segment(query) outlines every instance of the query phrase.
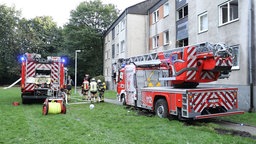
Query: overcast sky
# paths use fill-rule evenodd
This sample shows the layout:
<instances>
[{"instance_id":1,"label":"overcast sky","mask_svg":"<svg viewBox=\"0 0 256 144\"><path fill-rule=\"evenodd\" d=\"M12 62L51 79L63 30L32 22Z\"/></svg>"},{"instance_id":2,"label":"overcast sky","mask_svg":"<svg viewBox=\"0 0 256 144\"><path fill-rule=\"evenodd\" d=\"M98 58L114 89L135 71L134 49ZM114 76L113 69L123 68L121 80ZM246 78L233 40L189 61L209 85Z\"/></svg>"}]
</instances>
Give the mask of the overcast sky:
<instances>
[{"instance_id":1,"label":"overcast sky","mask_svg":"<svg viewBox=\"0 0 256 144\"><path fill-rule=\"evenodd\" d=\"M75 9L79 4L80 2L85 1L90 1L88 0L0 0L0 4L5 4L8 6L15 6L17 10L21 10L22 12L22 17L24 17L28 19L33 18L37 16L52 16L55 22L57 22L58 26L63 26L66 22L67 24L70 15L70 11ZM130 6L138 3L143 1L145 0L100 0L105 4L111 3L115 5L116 5L118 9L122 11L126 9L126 8Z\"/></svg>"}]
</instances>

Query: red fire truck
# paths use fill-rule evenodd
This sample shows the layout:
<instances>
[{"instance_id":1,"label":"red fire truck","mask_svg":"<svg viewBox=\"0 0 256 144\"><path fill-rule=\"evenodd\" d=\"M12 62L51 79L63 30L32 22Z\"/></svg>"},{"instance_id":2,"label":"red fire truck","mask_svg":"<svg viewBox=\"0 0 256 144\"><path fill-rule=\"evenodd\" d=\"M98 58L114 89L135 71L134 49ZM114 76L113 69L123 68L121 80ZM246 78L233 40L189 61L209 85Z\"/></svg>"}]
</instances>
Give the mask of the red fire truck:
<instances>
[{"instance_id":1,"label":"red fire truck","mask_svg":"<svg viewBox=\"0 0 256 144\"><path fill-rule=\"evenodd\" d=\"M123 64L126 63L126 65L118 71L118 82L117 86L118 98L123 104L149 110L155 112L160 117L169 117L176 116L180 119L200 119L237 114L241 114L244 112L238 110L238 105L237 88L229 88L217 87L213 88L209 87L197 87L199 83L216 81L217 79L228 78L231 71L232 63L232 57L231 50L226 46L222 44L211 44L207 42L200 44L174 49L167 51L129 58L123 60Z\"/></svg>"},{"instance_id":2,"label":"red fire truck","mask_svg":"<svg viewBox=\"0 0 256 144\"><path fill-rule=\"evenodd\" d=\"M43 58L42 59L40 54L30 53L25 53L21 58L22 63L21 64L21 89L22 95L21 93L22 102L23 104L28 102L29 100L34 99L40 99L44 100L45 98L50 97L58 96L61 94L60 90L65 87L64 86L65 76L64 63L64 59L61 59L61 57L54 57L48 56L47 59Z\"/></svg>"}]
</instances>

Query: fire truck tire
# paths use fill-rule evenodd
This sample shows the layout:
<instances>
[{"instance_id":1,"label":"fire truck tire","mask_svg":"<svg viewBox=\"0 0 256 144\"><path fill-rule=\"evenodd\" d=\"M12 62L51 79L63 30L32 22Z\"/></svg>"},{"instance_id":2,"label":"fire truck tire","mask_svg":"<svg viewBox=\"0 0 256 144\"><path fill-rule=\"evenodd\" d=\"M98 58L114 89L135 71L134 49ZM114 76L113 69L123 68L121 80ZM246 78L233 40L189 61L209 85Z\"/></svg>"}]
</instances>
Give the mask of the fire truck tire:
<instances>
[{"instance_id":1,"label":"fire truck tire","mask_svg":"<svg viewBox=\"0 0 256 144\"><path fill-rule=\"evenodd\" d=\"M48 113L48 105L47 104L43 104L42 114L45 115L49 114Z\"/></svg>"},{"instance_id":2,"label":"fire truck tire","mask_svg":"<svg viewBox=\"0 0 256 144\"><path fill-rule=\"evenodd\" d=\"M121 98L122 104L125 105L126 105L126 102L125 95L122 95Z\"/></svg>"},{"instance_id":3,"label":"fire truck tire","mask_svg":"<svg viewBox=\"0 0 256 144\"><path fill-rule=\"evenodd\" d=\"M177 108L178 111L176 112L178 113L177 116L177 117L179 121L183 121L186 120L182 117L182 113L181 108Z\"/></svg>"},{"instance_id":4,"label":"fire truck tire","mask_svg":"<svg viewBox=\"0 0 256 144\"><path fill-rule=\"evenodd\" d=\"M167 118L168 114L168 110L167 103L165 99L159 99L156 101L155 108L155 113L158 117L163 118Z\"/></svg>"},{"instance_id":5,"label":"fire truck tire","mask_svg":"<svg viewBox=\"0 0 256 144\"><path fill-rule=\"evenodd\" d=\"M65 114L66 114L66 105L64 103L63 106L62 113Z\"/></svg>"},{"instance_id":6,"label":"fire truck tire","mask_svg":"<svg viewBox=\"0 0 256 144\"><path fill-rule=\"evenodd\" d=\"M22 98L22 104L28 104L29 103L27 98L26 100L23 96Z\"/></svg>"}]
</instances>

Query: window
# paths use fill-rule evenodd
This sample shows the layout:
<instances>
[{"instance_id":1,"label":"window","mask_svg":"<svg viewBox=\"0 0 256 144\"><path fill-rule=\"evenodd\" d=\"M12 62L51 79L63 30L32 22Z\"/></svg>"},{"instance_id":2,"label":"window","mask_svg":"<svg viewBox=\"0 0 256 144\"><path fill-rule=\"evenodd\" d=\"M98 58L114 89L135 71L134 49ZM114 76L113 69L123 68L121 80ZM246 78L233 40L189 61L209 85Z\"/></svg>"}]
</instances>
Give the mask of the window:
<instances>
[{"instance_id":1,"label":"window","mask_svg":"<svg viewBox=\"0 0 256 144\"><path fill-rule=\"evenodd\" d=\"M156 23L158 21L159 17L159 10L155 10L157 11L153 12L153 23Z\"/></svg>"},{"instance_id":2,"label":"window","mask_svg":"<svg viewBox=\"0 0 256 144\"><path fill-rule=\"evenodd\" d=\"M113 28L112 31L112 40L114 40L115 36L115 28Z\"/></svg>"},{"instance_id":3,"label":"window","mask_svg":"<svg viewBox=\"0 0 256 144\"><path fill-rule=\"evenodd\" d=\"M119 44L117 44L116 49L116 55L119 55Z\"/></svg>"},{"instance_id":4,"label":"window","mask_svg":"<svg viewBox=\"0 0 256 144\"><path fill-rule=\"evenodd\" d=\"M208 30L208 16L206 11L205 13L203 13L198 16L198 20L199 22L198 21L199 25L199 33L204 32Z\"/></svg>"},{"instance_id":5,"label":"window","mask_svg":"<svg viewBox=\"0 0 256 144\"><path fill-rule=\"evenodd\" d=\"M188 45L188 38L187 38L177 41L177 45L176 43L177 47L183 47Z\"/></svg>"},{"instance_id":6,"label":"window","mask_svg":"<svg viewBox=\"0 0 256 144\"><path fill-rule=\"evenodd\" d=\"M121 52L122 54L125 50L125 41L123 41L125 40L121 41Z\"/></svg>"},{"instance_id":7,"label":"window","mask_svg":"<svg viewBox=\"0 0 256 144\"><path fill-rule=\"evenodd\" d=\"M123 19L121 23L121 29L122 31L125 27L125 19Z\"/></svg>"},{"instance_id":8,"label":"window","mask_svg":"<svg viewBox=\"0 0 256 144\"><path fill-rule=\"evenodd\" d=\"M219 25L223 25L224 24L229 23L238 19L238 0L231 0L219 6Z\"/></svg>"},{"instance_id":9,"label":"window","mask_svg":"<svg viewBox=\"0 0 256 144\"><path fill-rule=\"evenodd\" d=\"M164 17L168 16L169 14L170 9L169 8L169 3L165 3L164 6Z\"/></svg>"},{"instance_id":10,"label":"window","mask_svg":"<svg viewBox=\"0 0 256 144\"><path fill-rule=\"evenodd\" d=\"M165 31L167 32L164 32L164 45L168 45L169 43L169 31Z\"/></svg>"},{"instance_id":11,"label":"window","mask_svg":"<svg viewBox=\"0 0 256 144\"><path fill-rule=\"evenodd\" d=\"M232 70L233 69L239 69L239 61L240 57L239 54L240 56L239 45L234 45L236 46L231 46L232 50L232 56L234 57L233 62Z\"/></svg>"},{"instance_id":12,"label":"window","mask_svg":"<svg viewBox=\"0 0 256 144\"><path fill-rule=\"evenodd\" d=\"M116 26L116 32L118 36L119 33L119 25Z\"/></svg>"},{"instance_id":13,"label":"window","mask_svg":"<svg viewBox=\"0 0 256 144\"><path fill-rule=\"evenodd\" d=\"M154 36L152 40L153 45L153 49L158 47L159 45L159 36Z\"/></svg>"},{"instance_id":14,"label":"window","mask_svg":"<svg viewBox=\"0 0 256 144\"><path fill-rule=\"evenodd\" d=\"M108 49L105 53L105 59L108 59L109 57L109 51Z\"/></svg>"},{"instance_id":15,"label":"window","mask_svg":"<svg viewBox=\"0 0 256 144\"><path fill-rule=\"evenodd\" d=\"M187 16L188 14L188 5L185 6L181 8L177 11L178 13L178 18L177 16L178 20L179 20Z\"/></svg>"},{"instance_id":16,"label":"window","mask_svg":"<svg viewBox=\"0 0 256 144\"><path fill-rule=\"evenodd\" d=\"M112 48L112 58L115 58L115 45L113 43Z\"/></svg>"}]
</instances>

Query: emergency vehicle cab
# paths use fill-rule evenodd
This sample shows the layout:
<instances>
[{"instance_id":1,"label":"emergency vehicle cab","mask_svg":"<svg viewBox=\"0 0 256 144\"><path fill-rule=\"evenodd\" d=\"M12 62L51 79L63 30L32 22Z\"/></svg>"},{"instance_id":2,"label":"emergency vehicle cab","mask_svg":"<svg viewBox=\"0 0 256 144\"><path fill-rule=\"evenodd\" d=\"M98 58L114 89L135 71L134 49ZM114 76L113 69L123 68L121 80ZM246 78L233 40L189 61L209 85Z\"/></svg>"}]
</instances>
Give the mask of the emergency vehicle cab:
<instances>
[{"instance_id":1,"label":"emergency vehicle cab","mask_svg":"<svg viewBox=\"0 0 256 144\"><path fill-rule=\"evenodd\" d=\"M22 61L21 66L21 92L22 103L28 103L29 100L34 99L41 99L43 100L47 98L47 97L60 96L61 92L62 91L60 90L65 88L65 80L66 74L64 66L64 59L61 59L61 57L53 57L49 56L45 59L46 58L41 58L41 54L29 53L25 53L21 58Z\"/></svg>"}]
</instances>

